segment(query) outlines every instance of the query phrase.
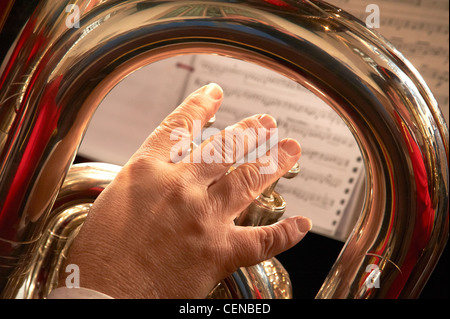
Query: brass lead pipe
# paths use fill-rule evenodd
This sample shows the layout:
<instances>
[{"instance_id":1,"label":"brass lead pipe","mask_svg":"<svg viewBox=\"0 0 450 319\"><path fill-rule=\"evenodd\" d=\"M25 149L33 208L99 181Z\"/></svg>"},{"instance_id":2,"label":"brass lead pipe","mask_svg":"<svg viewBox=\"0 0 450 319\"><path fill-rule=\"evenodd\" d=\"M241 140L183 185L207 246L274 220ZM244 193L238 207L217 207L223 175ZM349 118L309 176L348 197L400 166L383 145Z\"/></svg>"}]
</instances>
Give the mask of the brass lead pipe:
<instances>
[{"instance_id":1,"label":"brass lead pipe","mask_svg":"<svg viewBox=\"0 0 450 319\"><path fill-rule=\"evenodd\" d=\"M328 103L341 117L355 136L363 156L366 174L366 200L360 219L318 294L317 298L415 298L419 295L440 256L448 237L448 128L430 91L414 67L389 43L354 17L333 6L321 1L222 1L66 0L62 1L42 0L11 49L9 58L2 63L0 102L0 288L3 296L13 296L19 284L24 281L36 251L36 244L44 232L47 218L95 110L107 93L128 74L155 61L183 54L217 54L236 58L257 64L280 73L304 86ZM75 4L79 10L79 27L69 27L74 16L65 10L69 4ZM369 269L376 269L382 284L376 290L368 283Z\"/></svg>"}]
</instances>

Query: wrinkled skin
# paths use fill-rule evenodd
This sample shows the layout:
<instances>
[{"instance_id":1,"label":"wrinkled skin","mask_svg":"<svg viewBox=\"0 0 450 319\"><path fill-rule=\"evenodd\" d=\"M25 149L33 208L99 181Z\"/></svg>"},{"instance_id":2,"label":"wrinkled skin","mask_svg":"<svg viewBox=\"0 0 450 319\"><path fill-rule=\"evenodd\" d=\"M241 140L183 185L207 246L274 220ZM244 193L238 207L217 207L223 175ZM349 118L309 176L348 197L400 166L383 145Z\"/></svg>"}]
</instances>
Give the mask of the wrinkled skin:
<instances>
[{"instance_id":1,"label":"wrinkled skin","mask_svg":"<svg viewBox=\"0 0 450 319\"><path fill-rule=\"evenodd\" d=\"M301 217L292 217L270 226L256 227L240 227L234 225L233 220L255 198L268 186L279 178L299 160L301 151L300 145L294 140L289 139L278 142L277 149L278 162L273 174L261 174L259 167L263 165L261 161L243 164L226 175L232 163L172 163L170 153L177 141L169 138L175 128L182 128L192 133L193 120L200 120L203 125L216 113L223 99L223 91L217 84L211 84L194 92L171 114L160 125L147 139L96 201L72 247L67 262L80 266L80 286L101 292L115 298L204 298L217 283L239 267L252 265L272 257L297 244L311 228L311 220ZM233 128L266 128L262 132L277 126L275 120L267 115L257 115L238 122ZM193 152L229 147L220 140L220 134L205 142Z\"/></svg>"}]
</instances>

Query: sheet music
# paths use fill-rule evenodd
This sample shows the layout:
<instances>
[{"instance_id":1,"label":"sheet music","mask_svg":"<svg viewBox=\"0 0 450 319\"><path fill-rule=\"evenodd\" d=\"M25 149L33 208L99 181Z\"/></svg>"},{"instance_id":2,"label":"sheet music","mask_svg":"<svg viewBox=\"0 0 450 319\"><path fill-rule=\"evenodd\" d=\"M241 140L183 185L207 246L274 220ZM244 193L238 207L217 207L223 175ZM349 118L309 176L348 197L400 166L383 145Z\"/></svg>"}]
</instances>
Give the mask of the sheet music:
<instances>
[{"instance_id":1,"label":"sheet music","mask_svg":"<svg viewBox=\"0 0 450 319\"><path fill-rule=\"evenodd\" d=\"M449 0L443 0L330 0L326 1L341 8L357 17L364 22L369 14L365 11L368 4L378 4L380 11L380 28L375 29L392 43L415 67L422 76L440 105L447 123L449 123Z\"/></svg>"}]
</instances>

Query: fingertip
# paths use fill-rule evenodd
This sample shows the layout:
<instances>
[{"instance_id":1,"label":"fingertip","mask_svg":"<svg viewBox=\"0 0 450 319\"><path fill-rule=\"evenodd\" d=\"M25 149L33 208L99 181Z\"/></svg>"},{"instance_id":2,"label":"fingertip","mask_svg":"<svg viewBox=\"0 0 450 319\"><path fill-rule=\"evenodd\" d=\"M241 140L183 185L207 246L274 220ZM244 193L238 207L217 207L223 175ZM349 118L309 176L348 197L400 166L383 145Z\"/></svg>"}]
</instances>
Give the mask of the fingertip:
<instances>
[{"instance_id":1,"label":"fingertip","mask_svg":"<svg viewBox=\"0 0 450 319\"><path fill-rule=\"evenodd\" d=\"M203 93L208 96L214 100L218 100L222 99L223 95L223 89L216 83L210 83L203 88Z\"/></svg>"},{"instance_id":2,"label":"fingertip","mask_svg":"<svg viewBox=\"0 0 450 319\"><path fill-rule=\"evenodd\" d=\"M299 156L301 153L301 147L298 141L295 140L290 138L286 138L288 139L284 139L281 143L281 146L284 152L285 151L290 157Z\"/></svg>"},{"instance_id":3,"label":"fingertip","mask_svg":"<svg viewBox=\"0 0 450 319\"><path fill-rule=\"evenodd\" d=\"M309 232L312 228L312 222L309 218L303 217L299 217L297 218L296 219L296 224L298 229L301 233L305 233Z\"/></svg>"},{"instance_id":4,"label":"fingertip","mask_svg":"<svg viewBox=\"0 0 450 319\"><path fill-rule=\"evenodd\" d=\"M260 115L258 119L261 124L267 129L275 128L277 127L277 123L275 119L271 116L267 114L262 114L264 115Z\"/></svg>"}]
</instances>

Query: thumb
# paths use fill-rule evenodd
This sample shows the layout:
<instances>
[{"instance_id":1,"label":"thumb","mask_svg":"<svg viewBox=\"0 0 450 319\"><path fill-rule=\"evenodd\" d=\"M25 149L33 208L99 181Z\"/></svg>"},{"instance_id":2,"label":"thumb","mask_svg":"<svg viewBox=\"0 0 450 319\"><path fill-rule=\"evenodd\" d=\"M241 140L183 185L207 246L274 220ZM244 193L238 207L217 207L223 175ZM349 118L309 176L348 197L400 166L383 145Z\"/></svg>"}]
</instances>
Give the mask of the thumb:
<instances>
[{"instance_id":1,"label":"thumb","mask_svg":"<svg viewBox=\"0 0 450 319\"><path fill-rule=\"evenodd\" d=\"M289 249L302 240L312 227L312 223L310 219L303 217L292 217L268 226L254 227L238 227L235 240L235 264L239 266L250 266L271 258L280 253Z\"/></svg>"}]
</instances>

